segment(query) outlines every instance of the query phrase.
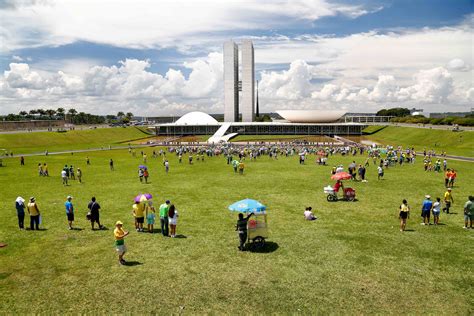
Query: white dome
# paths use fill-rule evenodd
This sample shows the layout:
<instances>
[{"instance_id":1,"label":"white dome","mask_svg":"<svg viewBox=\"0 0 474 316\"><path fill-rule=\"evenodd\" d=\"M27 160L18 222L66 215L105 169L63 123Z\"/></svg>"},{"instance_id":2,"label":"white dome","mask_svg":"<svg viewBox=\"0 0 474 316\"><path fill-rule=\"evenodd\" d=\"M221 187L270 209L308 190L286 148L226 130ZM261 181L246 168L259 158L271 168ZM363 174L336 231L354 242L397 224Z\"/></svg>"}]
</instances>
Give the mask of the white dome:
<instances>
[{"instance_id":1,"label":"white dome","mask_svg":"<svg viewBox=\"0 0 474 316\"><path fill-rule=\"evenodd\" d=\"M184 115L175 122L176 125L217 125L218 121L208 114L207 114L203 112L194 111L196 112L191 112Z\"/></svg>"},{"instance_id":2,"label":"white dome","mask_svg":"<svg viewBox=\"0 0 474 316\"><path fill-rule=\"evenodd\" d=\"M336 121L342 117L346 112L339 110L279 110L275 112L277 112L280 116L289 121L293 123L327 123Z\"/></svg>"}]
</instances>

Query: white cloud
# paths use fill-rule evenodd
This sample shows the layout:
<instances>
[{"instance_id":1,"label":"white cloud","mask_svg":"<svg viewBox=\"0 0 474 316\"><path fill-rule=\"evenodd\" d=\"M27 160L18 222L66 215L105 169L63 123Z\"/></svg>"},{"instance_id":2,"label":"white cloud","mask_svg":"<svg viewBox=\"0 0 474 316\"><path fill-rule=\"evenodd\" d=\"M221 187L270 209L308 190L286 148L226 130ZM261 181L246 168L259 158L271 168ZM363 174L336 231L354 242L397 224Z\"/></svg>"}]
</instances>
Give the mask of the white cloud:
<instances>
[{"instance_id":1,"label":"white cloud","mask_svg":"<svg viewBox=\"0 0 474 316\"><path fill-rule=\"evenodd\" d=\"M19 56L15 55L13 55L12 58L13 61L18 62L22 62L23 60L23 58Z\"/></svg>"},{"instance_id":2,"label":"white cloud","mask_svg":"<svg viewBox=\"0 0 474 316\"><path fill-rule=\"evenodd\" d=\"M474 87L470 88L466 93L466 97L470 102L474 102Z\"/></svg>"},{"instance_id":3,"label":"white cloud","mask_svg":"<svg viewBox=\"0 0 474 316\"><path fill-rule=\"evenodd\" d=\"M302 21L308 24L317 19L328 16L343 15L353 18L375 11L361 6L331 4L325 0L275 0L271 1L257 0L202 0L184 1L166 0L154 1L150 0L128 1L123 0L109 1L83 0L79 1L58 0L54 1L9 1L10 5L0 8L0 19L2 23L0 30L0 38L5 49L9 50L27 47L53 46L71 43L77 41L85 41L127 47L151 47L188 46L198 38L203 42L205 37L197 35L202 33L244 30L265 30Z\"/></svg>"},{"instance_id":4,"label":"white cloud","mask_svg":"<svg viewBox=\"0 0 474 316\"><path fill-rule=\"evenodd\" d=\"M461 59L457 58L450 60L447 65L447 67L449 70L456 71L467 71L471 68Z\"/></svg>"}]
</instances>

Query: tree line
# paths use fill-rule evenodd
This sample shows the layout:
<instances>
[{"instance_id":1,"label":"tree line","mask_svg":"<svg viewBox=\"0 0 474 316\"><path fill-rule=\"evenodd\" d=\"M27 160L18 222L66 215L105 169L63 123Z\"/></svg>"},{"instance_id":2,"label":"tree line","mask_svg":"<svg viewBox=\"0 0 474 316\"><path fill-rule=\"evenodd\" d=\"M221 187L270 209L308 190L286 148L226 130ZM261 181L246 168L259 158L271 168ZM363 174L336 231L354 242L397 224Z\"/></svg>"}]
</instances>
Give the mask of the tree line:
<instances>
[{"instance_id":1,"label":"tree line","mask_svg":"<svg viewBox=\"0 0 474 316\"><path fill-rule=\"evenodd\" d=\"M130 112L127 113L119 112L115 115L95 115L83 112L79 112L75 109L71 108L66 111L65 109L60 107L56 109L33 109L29 111L21 111L17 114L11 113L4 116L0 116L0 120L5 121L17 121L40 120L64 120L68 123L77 124L93 124L116 123L120 123L122 124L130 122L134 115Z\"/></svg>"}]
</instances>

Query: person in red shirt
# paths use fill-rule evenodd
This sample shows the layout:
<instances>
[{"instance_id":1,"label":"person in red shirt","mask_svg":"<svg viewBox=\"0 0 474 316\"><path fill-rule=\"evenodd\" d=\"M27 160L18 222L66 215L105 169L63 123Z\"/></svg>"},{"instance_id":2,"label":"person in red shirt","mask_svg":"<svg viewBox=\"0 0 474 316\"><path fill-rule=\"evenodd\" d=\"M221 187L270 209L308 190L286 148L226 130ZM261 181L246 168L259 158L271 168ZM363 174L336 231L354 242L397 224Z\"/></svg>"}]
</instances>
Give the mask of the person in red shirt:
<instances>
[{"instance_id":1,"label":"person in red shirt","mask_svg":"<svg viewBox=\"0 0 474 316\"><path fill-rule=\"evenodd\" d=\"M334 186L334 190L336 193L339 192L340 187L341 188L344 189L344 187L341 180L337 180L337 181Z\"/></svg>"}]
</instances>

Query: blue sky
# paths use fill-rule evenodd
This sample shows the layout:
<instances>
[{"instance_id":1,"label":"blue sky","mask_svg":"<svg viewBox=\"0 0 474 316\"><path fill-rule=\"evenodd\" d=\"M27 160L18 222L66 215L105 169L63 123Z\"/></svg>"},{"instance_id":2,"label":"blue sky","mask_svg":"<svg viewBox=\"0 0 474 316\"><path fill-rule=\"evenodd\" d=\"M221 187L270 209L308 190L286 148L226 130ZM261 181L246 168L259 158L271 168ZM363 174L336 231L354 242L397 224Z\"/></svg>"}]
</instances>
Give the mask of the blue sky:
<instances>
[{"instance_id":1,"label":"blue sky","mask_svg":"<svg viewBox=\"0 0 474 316\"><path fill-rule=\"evenodd\" d=\"M428 111L460 111L469 109L474 100L472 57L473 1L462 0L444 1L365 1L285 0L263 1L258 0L232 1L202 0L177 2L172 0L154 1L66 1L0 0L0 66L4 75L0 79L0 114L41 107L73 107L79 110L103 114L107 112L128 111L141 115L181 114L195 109L213 113L223 112L222 65L222 45L225 40L252 38L256 49L256 74L260 82L260 104L265 112L288 108L297 109L338 108L350 111L375 110L388 106L421 107Z\"/></svg>"}]
</instances>

